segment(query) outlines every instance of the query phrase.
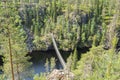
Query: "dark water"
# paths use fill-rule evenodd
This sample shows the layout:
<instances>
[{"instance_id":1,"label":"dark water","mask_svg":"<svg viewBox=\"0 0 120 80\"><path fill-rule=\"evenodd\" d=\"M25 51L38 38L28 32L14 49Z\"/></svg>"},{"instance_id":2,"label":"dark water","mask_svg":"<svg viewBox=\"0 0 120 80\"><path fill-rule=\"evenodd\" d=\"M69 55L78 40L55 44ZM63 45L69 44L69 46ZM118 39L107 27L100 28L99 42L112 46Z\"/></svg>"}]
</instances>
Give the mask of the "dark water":
<instances>
[{"instance_id":1,"label":"dark water","mask_svg":"<svg viewBox=\"0 0 120 80\"><path fill-rule=\"evenodd\" d=\"M40 73L46 72L45 63L46 63L46 59L48 59L50 62L50 58L54 57L55 59L56 64L55 68L58 69L62 69L63 68L61 64L62 63L60 63L55 51L54 50L51 50L47 51L34 51L31 53L28 54L31 56L31 61L33 62L33 66L32 67L34 68L34 72L35 74ZM60 51L60 52L62 56L66 63L68 57L69 57L70 54L74 52L72 51ZM80 49L78 49L78 59L80 59L81 55L81 53L85 53L90 50L88 49L90 48L85 48L87 47Z\"/></svg>"},{"instance_id":2,"label":"dark water","mask_svg":"<svg viewBox=\"0 0 120 80\"><path fill-rule=\"evenodd\" d=\"M54 50L50 50L48 51L34 51L30 53L28 53L29 57L30 55L31 57L30 63L31 61L33 63L32 67L34 71L34 74L38 74L46 72L46 68L45 65L47 58L49 63L50 63L50 59L53 58L55 58L55 62L56 64L55 68L58 69L62 69L63 68L59 60L58 59L58 58L55 51ZM60 51L61 54L64 60L66 61L69 56L71 52ZM25 79L28 80L34 80L32 79ZM49 68L50 70L50 67Z\"/></svg>"},{"instance_id":3,"label":"dark water","mask_svg":"<svg viewBox=\"0 0 120 80\"><path fill-rule=\"evenodd\" d=\"M47 51L34 51L30 53L28 53L28 57L29 55L31 58L30 62L32 62L32 68L34 71L34 75L37 74L45 73L46 72L46 68L45 65L47 58L49 63L50 63L50 59L53 58L55 58L55 62L56 64L55 68L58 69L62 69L63 68L60 62L59 61L55 51L54 50L51 50ZM66 62L67 57L69 56L70 52L68 52L60 51L62 56L63 56L63 57ZM0 65L3 65L2 56L0 56ZM33 80L33 78L27 78L24 80ZM1 71L0 71L1 74L3 72ZM49 68L50 70L50 65Z\"/></svg>"},{"instance_id":4,"label":"dark water","mask_svg":"<svg viewBox=\"0 0 120 80\"><path fill-rule=\"evenodd\" d=\"M55 62L56 64L55 68L60 69L62 69L63 68L60 62L59 61L55 51L53 50L49 50L51 51L34 51L31 53L29 53L29 56L31 56L31 61L33 64L33 66L35 73L39 73L46 72L45 66L46 60L47 59L48 59L49 63L51 58L55 58ZM66 52L60 51L62 56L65 61L67 60L67 58L70 54L70 52Z\"/></svg>"},{"instance_id":5,"label":"dark water","mask_svg":"<svg viewBox=\"0 0 120 80\"><path fill-rule=\"evenodd\" d=\"M47 58L50 63L50 59L54 57L55 59L56 66L54 67L57 69L62 69L63 68L61 64L62 63L60 63L55 51L54 50L51 50L47 51L34 51L30 53L28 53L28 56L31 56L31 58L30 62L34 63L32 65L32 67L34 71L34 75L37 74L43 73L46 72L45 64L46 62L46 60ZM65 61L65 63L67 59L72 52L73 51L60 51L60 52L62 56ZM90 49L88 48L84 48L82 49L78 49L78 59L80 59L81 52L82 53L84 53ZM33 80L33 78L27 78L24 80ZM2 65L1 55L0 58L0 65Z\"/></svg>"}]
</instances>

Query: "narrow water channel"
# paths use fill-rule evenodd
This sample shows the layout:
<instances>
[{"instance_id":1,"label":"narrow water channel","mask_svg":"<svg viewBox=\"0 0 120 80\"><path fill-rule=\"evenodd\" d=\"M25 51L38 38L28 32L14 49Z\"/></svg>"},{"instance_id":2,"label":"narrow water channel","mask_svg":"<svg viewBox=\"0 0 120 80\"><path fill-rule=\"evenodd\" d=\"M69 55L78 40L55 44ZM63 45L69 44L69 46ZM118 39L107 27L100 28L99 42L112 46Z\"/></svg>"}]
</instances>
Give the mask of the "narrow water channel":
<instances>
[{"instance_id":1,"label":"narrow water channel","mask_svg":"<svg viewBox=\"0 0 120 80\"><path fill-rule=\"evenodd\" d=\"M62 69L62 66L58 59L58 58L54 50L50 50L48 51L34 51L31 53L28 54L31 56L31 60L30 60L33 64L34 71L35 73L39 73L46 72L46 71L45 65L47 58L49 62L51 58L55 58L55 62L56 64L55 68L60 69ZM61 55L62 55L64 60L66 61L68 56L69 56L70 52L65 52L61 51Z\"/></svg>"},{"instance_id":2,"label":"narrow water channel","mask_svg":"<svg viewBox=\"0 0 120 80\"><path fill-rule=\"evenodd\" d=\"M45 67L46 60L47 58L50 62L50 59L54 57L55 59L56 64L55 68L60 69L62 69L63 68L57 56L55 51L53 50L49 50L47 51L34 51L30 53L28 53L30 57L31 55L31 60L29 60L33 63L32 67L34 68L34 72L37 73L41 73L46 72ZM67 59L72 52L73 51L60 51L60 52L62 56L66 63ZM78 56L79 60L80 58L81 53L84 53L88 51L90 49L88 48L81 48L83 49L78 49Z\"/></svg>"},{"instance_id":3,"label":"narrow water channel","mask_svg":"<svg viewBox=\"0 0 120 80\"><path fill-rule=\"evenodd\" d=\"M45 64L47 59L48 59L49 63L51 58L55 58L55 62L56 64L55 68L58 69L62 69L63 68L57 56L55 51L53 50L49 50L47 51L32 51L31 53L27 53L29 54L27 55L31 57L30 62L32 62L32 68L34 71L34 76L36 74L40 74L46 72L46 69ZM72 52L73 51L60 51L60 52L62 56L66 63L67 59ZM90 49L88 48L84 48L82 49L78 49L78 56L79 60L80 58L81 53L84 53ZM0 57L0 65L2 65L3 64L1 55ZM33 78L27 78L24 80L33 80Z\"/></svg>"},{"instance_id":4,"label":"narrow water channel","mask_svg":"<svg viewBox=\"0 0 120 80\"><path fill-rule=\"evenodd\" d=\"M34 51L30 53L27 54L30 56L31 56L31 58L30 62L34 63L32 65L33 71L34 69L34 74L40 74L46 72L46 68L45 65L47 58L50 64L50 59L53 58L55 58L55 62L56 64L55 68L58 69L62 69L63 68L59 60L58 59L58 58L55 51L54 50L51 50L47 51ZM65 61L66 61L69 56L71 52L60 51L62 56ZM25 80L34 80L29 78L28 78ZM50 66L49 67L50 69Z\"/></svg>"}]
</instances>

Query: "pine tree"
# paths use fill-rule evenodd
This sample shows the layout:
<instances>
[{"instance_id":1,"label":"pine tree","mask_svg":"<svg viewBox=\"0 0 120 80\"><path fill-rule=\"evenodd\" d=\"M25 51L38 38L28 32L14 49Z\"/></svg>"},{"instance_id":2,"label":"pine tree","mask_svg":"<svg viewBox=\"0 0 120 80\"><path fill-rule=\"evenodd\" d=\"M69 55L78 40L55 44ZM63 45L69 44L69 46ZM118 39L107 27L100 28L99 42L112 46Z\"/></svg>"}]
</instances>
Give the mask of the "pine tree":
<instances>
[{"instance_id":1,"label":"pine tree","mask_svg":"<svg viewBox=\"0 0 120 80\"><path fill-rule=\"evenodd\" d=\"M70 71L71 71L72 63L73 63L72 58L72 52L71 54L67 59L67 70Z\"/></svg>"},{"instance_id":2,"label":"pine tree","mask_svg":"<svg viewBox=\"0 0 120 80\"><path fill-rule=\"evenodd\" d=\"M77 53L78 55L77 49L75 48L72 58L72 68L71 66L72 70L76 69L78 58Z\"/></svg>"},{"instance_id":3,"label":"pine tree","mask_svg":"<svg viewBox=\"0 0 120 80\"><path fill-rule=\"evenodd\" d=\"M51 58L50 61L51 72L53 69L54 69L56 64L55 63L55 58Z\"/></svg>"},{"instance_id":4,"label":"pine tree","mask_svg":"<svg viewBox=\"0 0 120 80\"><path fill-rule=\"evenodd\" d=\"M49 71L49 62L47 58L46 60L45 66L46 70L47 75Z\"/></svg>"},{"instance_id":5,"label":"pine tree","mask_svg":"<svg viewBox=\"0 0 120 80\"><path fill-rule=\"evenodd\" d=\"M5 8L1 8L1 9L3 12L0 16L0 17L4 17L0 19L1 24L0 25L1 25L0 32L1 35L0 36L2 36L1 43L2 47L1 52L2 50L2 56L4 56L3 61L4 59L4 63L3 68L4 74L8 80L9 79L16 80L16 78L19 80L23 78L20 74L22 72L26 74L27 71L26 71L30 66L32 64L27 61L31 58L27 57L26 58L27 53L27 49L26 47L25 40L26 38L25 33L20 23L21 23L21 21L16 8L14 5L12 7L11 4L7 3L5 4L9 7L7 9L7 6L5 10L2 10ZM8 67L9 66L11 67ZM17 77L16 76L17 74Z\"/></svg>"}]
</instances>

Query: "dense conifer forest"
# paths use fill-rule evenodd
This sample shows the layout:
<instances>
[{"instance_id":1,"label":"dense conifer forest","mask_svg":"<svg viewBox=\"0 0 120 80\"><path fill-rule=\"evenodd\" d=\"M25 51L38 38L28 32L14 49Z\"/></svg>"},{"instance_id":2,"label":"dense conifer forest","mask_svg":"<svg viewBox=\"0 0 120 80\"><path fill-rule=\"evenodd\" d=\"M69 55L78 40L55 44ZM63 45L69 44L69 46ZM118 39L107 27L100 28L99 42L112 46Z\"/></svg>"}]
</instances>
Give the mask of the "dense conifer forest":
<instances>
[{"instance_id":1,"label":"dense conifer forest","mask_svg":"<svg viewBox=\"0 0 120 80\"><path fill-rule=\"evenodd\" d=\"M120 80L120 0L0 0L0 54L2 61L0 61L0 80ZM33 68L31 67L33 63L29 60L32 58L28 55L34 51L48 51L54 49L54 44L53 40L54 40L59 52L59 50L65 51L69 51L71 52L64 64L63 69L55 69L55 58L47 59L45 64L46 72L42 73L35 74ZM78 51L83 49L86 50L85 53L80 53L82 52ZM63 72L63 74L59 74L59 77L54 71L61 73ZM51 34L54 36L51 40ZM58 57L61 61L61 58L58 54ZM50 65L50 69L48 69L49 67Z\"/></svg>"}]
</instances>

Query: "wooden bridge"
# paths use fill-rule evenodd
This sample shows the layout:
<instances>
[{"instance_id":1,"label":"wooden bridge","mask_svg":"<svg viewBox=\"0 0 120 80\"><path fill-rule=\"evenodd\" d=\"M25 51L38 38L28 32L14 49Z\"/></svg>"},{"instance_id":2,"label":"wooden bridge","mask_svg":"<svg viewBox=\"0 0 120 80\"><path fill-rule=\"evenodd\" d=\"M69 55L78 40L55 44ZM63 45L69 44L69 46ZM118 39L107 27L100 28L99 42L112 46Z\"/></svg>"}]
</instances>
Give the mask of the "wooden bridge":
<instances>
[{"instance_id":1,"label":"wooden bridge","mask_svg":"<svg viewBox=\"0 0 120 80\"><path fill-rule=\"evenodd\" d=\"M55 40L53 34L51 34L51 36L53 44L54 47L57 55L64 69L66 69L66 64L59 51L57 47L56 41Z\"/></svg>"},{"instance_id":2,"label":"wooden bridge","mask_svg":"<svg viewBox=\"0 0 120 80\"><path fill-rule=\"evenodd\" d=\"M47 76L47 80L74 80L74 74L72 72L68 71L67 66L66 68L66 64L59 51L57 47L56 40L55 42L54 36L52 33L51 36L53 44L54 47L57 55L63 67L63 70L59 70L55 69Z\"/></svg>"}]
</instances>

